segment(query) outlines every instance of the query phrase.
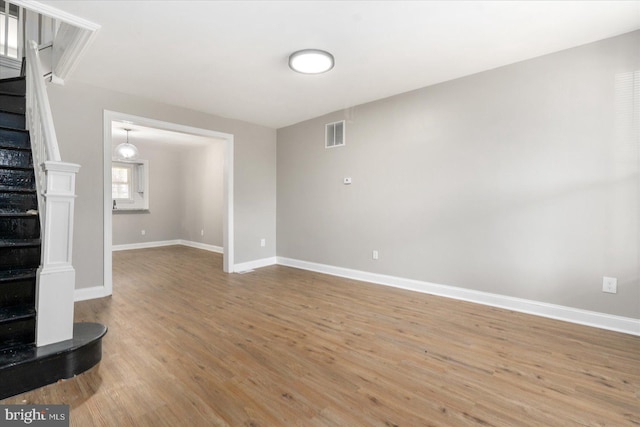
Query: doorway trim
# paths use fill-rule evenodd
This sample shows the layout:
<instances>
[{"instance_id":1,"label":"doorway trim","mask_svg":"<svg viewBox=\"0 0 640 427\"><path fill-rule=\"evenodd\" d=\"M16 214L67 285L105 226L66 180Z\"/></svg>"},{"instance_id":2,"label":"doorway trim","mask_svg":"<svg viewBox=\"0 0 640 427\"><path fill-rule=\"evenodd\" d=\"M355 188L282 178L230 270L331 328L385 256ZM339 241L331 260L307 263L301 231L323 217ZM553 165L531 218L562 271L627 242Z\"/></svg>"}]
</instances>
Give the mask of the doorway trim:
<instances>
[{"instance_id":1,"label":"doorway trim","mask_svg":"<svg viewBox=\"0 0 640 427\"><path fill-rule=\"evenodd\" d=\"M112 121L127 121L133 124L171 131L215 138L224 141L223 194L223 271L227 273L233 273L234 261L234 240L233 189L234 173L233 169L234 149L234 135L230 134L163 121L104 109L103 134L104 180L104 264L104 275L103 296L111 295L113 287L112 278L112 212L111 197L112 125Z\"/></svg>"}]
</instances>

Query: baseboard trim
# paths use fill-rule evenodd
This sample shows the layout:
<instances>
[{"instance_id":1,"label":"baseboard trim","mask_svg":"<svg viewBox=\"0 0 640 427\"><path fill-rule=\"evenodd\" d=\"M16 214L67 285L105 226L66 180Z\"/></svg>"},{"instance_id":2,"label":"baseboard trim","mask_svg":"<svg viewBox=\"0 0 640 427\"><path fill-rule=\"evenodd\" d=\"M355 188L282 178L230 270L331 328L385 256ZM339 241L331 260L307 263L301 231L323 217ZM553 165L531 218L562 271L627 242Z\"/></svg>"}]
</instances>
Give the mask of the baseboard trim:
<instances>
[{"instance_id":1,"label":"baseboard trim","mask_svg":"<svg viewBox=\"0 0 640 427\"><path fill-rule=\"evenodd\" d=\"M160 241L130 244L112 245L112 251L116 251L140 249L177 245L182 245L218 253L223 253L223 247L185 240L179 239L174 240ZM267 266L274 265L278 262L276 257L265 258L241 263L233 265L233 272L239 272Z\"/></svg>"},{"instance_id":2,"label":"baseboard trim","mask_svg":"<svg viewBox=\"0 0 640 427\"><path fill-rule=\"evenodd\" d=\"M112 245L112 251L116 251L142 249L160 247L178 245L182 245L218 253L223 253L223 248L218 246L197 242L180 239L175 240L157 241L130 244Z\"/></svg>"},{"instance_id":3,"label":"baseboard trim","mask_svg":"<svg viewBox=\"0 0 640 427\"><path fill-rule=\"evenodd\" d=\"M278 262L276 257L270 257L251 261L237 264L234 265L233 272L240 272L268 266L274 265Z\"/></svg>"},{"instance_id":4,"label":"baseboard trim","mask_svg":"<svg viewBox=\"0 0 640 427\"><path fill-rule=\"evenodd\" d=\"M204 250L217 253L223 253L223 247L197 242L185 240L179 240L180 244L186 246Z\"/></svg>"},{"instance_id":5,"label":"baseboard trim","mask_svg":"<svg viewBox=\"0 0 640 427\"><path fill-rule=\"evenodd\" d=\"M104 286L95 286L97 287L75 289L74 294L74 300L75 302L88 300L106 297L112 295L106 291Z\"/></svg>"},{"instance_id":6,"label":"baseboard trim","mask_svg":"<svg viewBox=\"0 0 640 427\"><path fill-rule=\"evenodd\" d=\"M181 245L181 240L169 240L165 241L159 241L147 242L130 244L112 245L112 251L117 251L138 249L142 249L159 247L177 245Z\"/></svg>"},{"instance_id":7,"label":"baseboard trim","mask_svg":"<svg viewBox=\"0 0 640 427\"><path fill-rule=\"evenodd\" d=\"M535 301L467 289L451 286L373 273L277 256L277 264L331 275L435 295L476 303L578 324L640 336L640 319L630 318Z\"/></svg>"}]
</instances>

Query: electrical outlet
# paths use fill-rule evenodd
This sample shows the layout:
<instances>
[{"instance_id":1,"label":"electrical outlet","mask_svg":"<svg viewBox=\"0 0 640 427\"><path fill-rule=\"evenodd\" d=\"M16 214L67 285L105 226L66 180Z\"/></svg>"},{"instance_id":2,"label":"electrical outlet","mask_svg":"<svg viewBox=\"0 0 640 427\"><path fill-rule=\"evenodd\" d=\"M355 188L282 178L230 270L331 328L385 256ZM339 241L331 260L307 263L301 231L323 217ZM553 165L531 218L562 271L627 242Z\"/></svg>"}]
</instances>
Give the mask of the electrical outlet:
<instances>
[{"instance_id":1,"label":"electrical outlet","mask_svg":"<svg viewBox=\"0 0 640 427\"><path fill-rule=\"evenodd\" d=\"M607 277L603 277L603 280L602 291L606 293L617 293L617 278Z\"/></svg>"},{"instance_id":2,"label":"electrical outlet","mask_svg":"<svg viewBox=\"0 0 640 427\"><path fill-rule=\"evenodd\" d=\"M141 231L141 235L145 235L146 234L146 230L142 229Z\"/></svg>"},{"instance_id":3,"label":"electrical outlet","mask_svg":"<svg viewBox=\"0 0 640 427\"><path fill-rule=\"evenodd\" d=\"M202 229L201 232L201 236L204 236L204 229Z\"/></svg>"},{"instance_id":4,"label":"electrical outlet","mask_svg":"<svg viewBox=\"0 0 640 427\"><path fill-rule=\"evenodd\" d=\"M379 258L379 252L377 250L373 250L372 254L372 258L375 260L378 260Z\"/></svg>"},{"instance_id":5,"label":"electrical outlet","mask_svg":"<svg viewBox=\"0 0 640 427\"><path fill-rule=\"evenodd\" d=\"M260 246L262 247L266 247L266 240L267 239L263 238L260 241Z\"/></svg>"},{"instance_id":6,"label":"electrical outlet","mask_svg":"<svg viewBox=\"0 0 640 427\"><path fill-rule=\"evenodd\" d=\"M344 185L348 185L352 184L352 178L350 177L345 177L343 180Z\"/></svg>"}]
</instances>

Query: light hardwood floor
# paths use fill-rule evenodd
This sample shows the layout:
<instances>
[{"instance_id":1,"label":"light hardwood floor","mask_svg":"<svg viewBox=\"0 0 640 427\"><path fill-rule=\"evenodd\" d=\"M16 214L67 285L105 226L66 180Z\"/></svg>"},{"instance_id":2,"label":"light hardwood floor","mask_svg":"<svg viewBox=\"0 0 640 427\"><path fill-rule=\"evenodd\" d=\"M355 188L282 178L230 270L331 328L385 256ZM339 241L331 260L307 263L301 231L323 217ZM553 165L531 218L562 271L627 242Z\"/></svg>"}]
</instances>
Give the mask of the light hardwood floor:
<instances>
[{"instance_id":1,"label":"light hardwood floor","mask_svg":"<svg viewBox=\"0 0 640 427\"><path fill-rule=\"evenodd\" d=\"M263 268L252 273L228 275L221 272L221 255L179 246L114 253L114 297L76 303L76 321L99 321L109 326L100 365L75 378L1 401L7 403L62 403L71 404L71 426L573 426L640 426L640 338L473 304L277 266Z\"/></svg>"}]
</instances>

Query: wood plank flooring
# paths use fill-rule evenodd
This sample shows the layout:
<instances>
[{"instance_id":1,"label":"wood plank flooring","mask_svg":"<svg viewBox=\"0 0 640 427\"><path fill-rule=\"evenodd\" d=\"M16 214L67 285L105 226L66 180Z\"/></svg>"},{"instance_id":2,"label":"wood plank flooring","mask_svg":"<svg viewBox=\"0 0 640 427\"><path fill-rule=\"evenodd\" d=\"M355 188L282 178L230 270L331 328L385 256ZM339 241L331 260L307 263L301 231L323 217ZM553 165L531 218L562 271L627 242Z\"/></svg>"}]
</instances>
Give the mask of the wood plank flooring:
<instances>
[{"instance_id":1,"label":"wood plank flooring","mask_svg":"<svg viewBox=\"0 0 640 427\"><path fill-rule=\"evenodd\" d=\"M114 252L114 297L76 303L76 321L100 321L110 328L103 342L103 360L98 366L77 377L2 401L1 403L65 403L71 405L71 425L76 426L588 426L640 426L640 338L484 306L322 275L280 266L267 267L248 274L225 275L221 270L221 255L181 246Z\"/></svg>"}]
</instances>

